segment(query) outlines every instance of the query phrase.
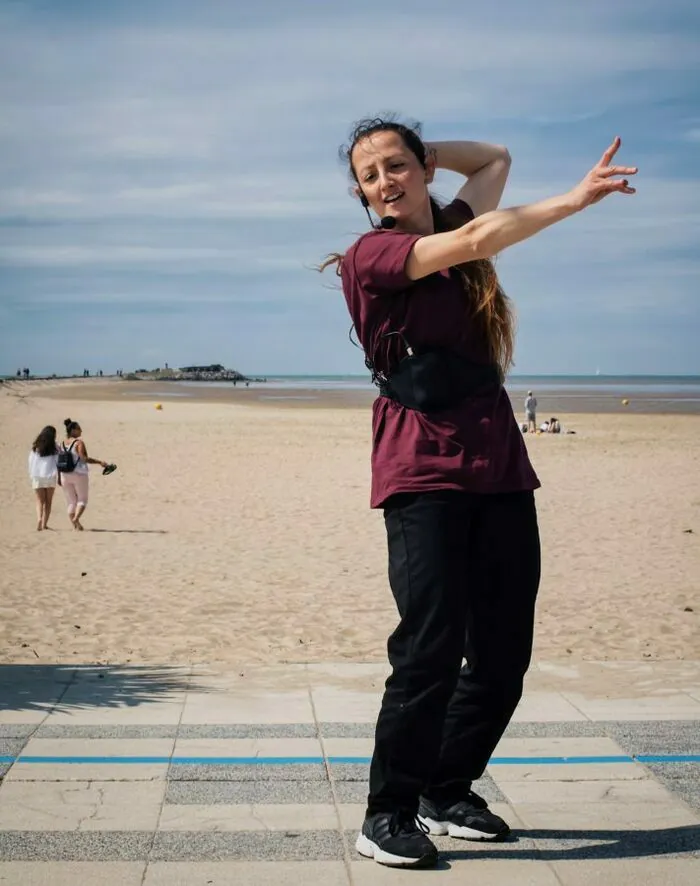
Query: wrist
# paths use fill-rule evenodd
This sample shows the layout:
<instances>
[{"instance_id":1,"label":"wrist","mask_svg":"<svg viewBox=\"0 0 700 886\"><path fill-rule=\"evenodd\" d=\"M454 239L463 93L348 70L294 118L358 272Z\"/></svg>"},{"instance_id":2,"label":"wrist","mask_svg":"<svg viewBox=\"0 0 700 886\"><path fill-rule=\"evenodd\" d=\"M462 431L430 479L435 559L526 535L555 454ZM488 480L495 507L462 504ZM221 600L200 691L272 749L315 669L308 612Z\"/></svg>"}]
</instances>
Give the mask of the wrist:
<instances>
[{"instance_id":1,"label":"wrist","mask_svg":"<svg viewBox=\"0 0 700 886\"><path fill-rule=\"evenodd\" d=\"M568 210L570 214L574 214L582 210L586 204L577 186L561 196L561 200L564 207Z\"/></svg>"}]
</instances>

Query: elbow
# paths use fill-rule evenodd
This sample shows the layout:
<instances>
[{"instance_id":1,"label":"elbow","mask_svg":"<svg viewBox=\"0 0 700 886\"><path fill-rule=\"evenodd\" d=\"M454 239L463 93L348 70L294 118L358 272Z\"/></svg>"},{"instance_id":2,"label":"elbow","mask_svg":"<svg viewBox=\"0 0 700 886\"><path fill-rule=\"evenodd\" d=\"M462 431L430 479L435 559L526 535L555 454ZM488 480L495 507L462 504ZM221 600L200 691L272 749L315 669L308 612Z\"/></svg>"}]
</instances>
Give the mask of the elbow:
<instances>
[{"instance_id":1,"label":"elbow","mask_svg":"<svg viewBox=\"0 0 700 886\"><path fill-rule=\"evenodd\" d=\"M499 159L509 168L512 163L512 158L510 153L507 147L503 145L496 146L499 153Z\"/></svg>"}]
</instances>

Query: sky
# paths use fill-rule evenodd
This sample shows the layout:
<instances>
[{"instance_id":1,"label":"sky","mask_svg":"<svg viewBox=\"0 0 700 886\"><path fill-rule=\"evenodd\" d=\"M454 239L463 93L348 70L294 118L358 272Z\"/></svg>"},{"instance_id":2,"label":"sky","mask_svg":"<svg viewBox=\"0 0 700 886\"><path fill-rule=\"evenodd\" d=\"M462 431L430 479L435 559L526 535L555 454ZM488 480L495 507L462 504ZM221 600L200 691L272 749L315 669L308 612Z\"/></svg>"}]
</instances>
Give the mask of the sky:
<instances>
[{"instance_id":1,"label":"sky","mask_svg":"<svg viewBox=\"0 0 700 886\"><path fill-rule=\"evenodd\" d=\"M126 0L0 0L0 374L26 367L39 374L220 363L248 374L363 374L363 355L348 342L349 316L335 277L313 269L328 252L343 250L369 226L337 154L355 119L389 110L422 122L426 140L465 138L507 145L514 161L502 205L517 205L565 192L584 176L616 134L622 137L619 162L639 166L636 196L610 198L499 255L496 267L518 315L516 374L700 374L700 4L695 0L601 0L564 4L557 0L496 0L486 5L454 0L355 0L351 3L269 0L241 4L220 0ZM439 172L432 190L442 200L450 200L461 183L453 173Z\"/></svg>"}]
</instances>

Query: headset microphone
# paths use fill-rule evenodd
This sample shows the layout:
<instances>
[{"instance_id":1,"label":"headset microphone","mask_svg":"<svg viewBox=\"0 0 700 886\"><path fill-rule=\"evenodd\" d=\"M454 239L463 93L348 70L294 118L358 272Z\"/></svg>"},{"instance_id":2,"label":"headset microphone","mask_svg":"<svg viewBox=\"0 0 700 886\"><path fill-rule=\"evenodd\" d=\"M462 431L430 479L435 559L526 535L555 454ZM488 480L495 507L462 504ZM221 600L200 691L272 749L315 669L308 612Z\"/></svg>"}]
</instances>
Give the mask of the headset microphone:
<instances>
[{"instance_id":1,"label":"headset microphone","mask_svg":"<svg viewBox=\"0 0 700 886\"><path fill-rule=\"evenodd\" d=\"M392 230L396 225L396 221L395 217L387 216L381 219L379 224L377 224L373 221L369 211L369 202L366 196L361 191L359 194L359 199L362 206L365 210L369 219L371 225L376 229Z\"/></svg>"}]
</instances>

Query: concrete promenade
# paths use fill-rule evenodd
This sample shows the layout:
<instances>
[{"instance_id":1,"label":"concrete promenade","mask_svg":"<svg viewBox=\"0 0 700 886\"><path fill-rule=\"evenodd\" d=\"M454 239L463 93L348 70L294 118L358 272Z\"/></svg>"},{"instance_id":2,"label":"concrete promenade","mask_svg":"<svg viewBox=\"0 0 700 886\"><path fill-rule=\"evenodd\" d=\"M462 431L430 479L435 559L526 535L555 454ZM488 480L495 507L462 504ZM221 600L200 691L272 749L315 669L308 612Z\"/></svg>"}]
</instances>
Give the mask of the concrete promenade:
<instances>
[{"instance_id":1,"label":"concrete promenade","mask_svg":"<svg viewBox=\"0 0 700 886\"><path fill-rule=\"evenodd\" d=\"M241 668L227 673L204 667L181 668L2 665L0 669L0 880L1 886L288 886L335 886L415 883L538 886L646 885L695 886L700 882L700 662L537 663L529 674L524 698L483 779L475 787L513 827L513 837L503 844L482 844L437 838L442 860L438 869L418 872L386 869L355 854L354 842L363 814L373 730L386 671L385 665L352 663Z\"/></svg>"}]
</instances>

